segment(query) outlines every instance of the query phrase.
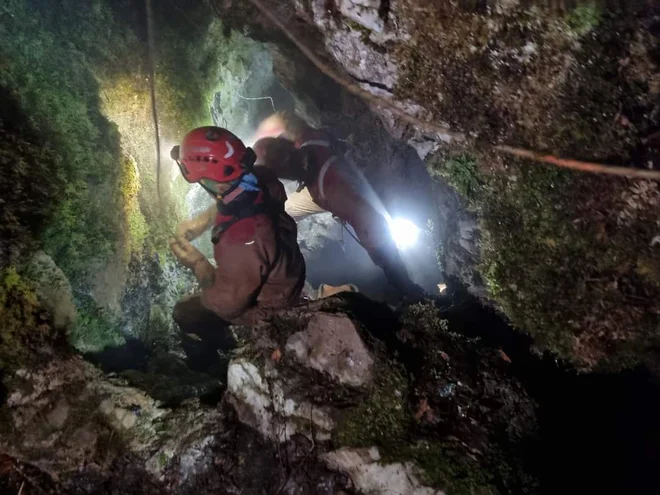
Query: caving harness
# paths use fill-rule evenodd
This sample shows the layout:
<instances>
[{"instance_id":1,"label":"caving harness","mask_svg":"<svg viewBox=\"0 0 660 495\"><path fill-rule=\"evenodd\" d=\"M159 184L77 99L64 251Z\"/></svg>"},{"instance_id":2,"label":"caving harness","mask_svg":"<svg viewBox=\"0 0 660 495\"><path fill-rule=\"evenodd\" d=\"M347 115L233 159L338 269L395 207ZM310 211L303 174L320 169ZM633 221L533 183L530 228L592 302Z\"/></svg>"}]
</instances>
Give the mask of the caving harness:
<instances>
[{"instance_id":1,"label":"caving harness","mask_svg":"<svg viewBox=\"0 0 660 495\"><path fill-rule=\"evenodd\" d=\"M318 170L318 174L314 174L314 167L312 163L313 157L310 153L304 153L303 168L307 178L298 182L297 192L301 192L315 178L318 182L319 195L324 201L325 197L324 181L329 169L338 162L340 157L354 170L355 167L346 155L346 149L339 144L339 140L331 138L329 139L312 139L302 142L298 148L306 152L305 148L316 146L328 149L327 153L332 153L331 156L327 157ZM346 231L358 244L364 248L363 244L348 226L348 222L336 216L332 218L342 226L342 238L340 242L342 247L345 245L343 232Z\"/></svg>"},{"instance_id":2,"label":"caving harness","mask_svg":"<svg viewBox=\"0 0 660 495\"><path fill-rule=\"evenodd\" d=\"M218 243L222 234L239 221L251 217L264 214L270 217L273 223L274 228L278 228L276 219L279 214L284 211L284 205L272 199L266 190L261 189L257 191L241 191L237 198L227 204L218 200L217 207L219 215L222 220L213 227L211 238L214 245Z\"/></svg>"}]
</instances>

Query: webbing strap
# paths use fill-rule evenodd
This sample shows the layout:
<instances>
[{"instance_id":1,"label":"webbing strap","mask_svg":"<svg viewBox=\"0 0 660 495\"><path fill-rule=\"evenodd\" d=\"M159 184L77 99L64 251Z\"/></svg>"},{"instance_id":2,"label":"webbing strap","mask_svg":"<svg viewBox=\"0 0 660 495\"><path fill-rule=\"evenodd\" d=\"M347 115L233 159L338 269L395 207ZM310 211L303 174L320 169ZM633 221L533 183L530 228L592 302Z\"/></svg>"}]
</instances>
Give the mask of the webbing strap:
<instances>
[{"instance_id":1,"label":"webbing strap","mask_svg":"<svg viewBox=\"0 0 660 495\"><path fill-rule=\"evenodd\" d=\"M337 160L337 156L334 155L325 162L320 171L318 180L319 182L319 192L322 199L325 199L324 188L324 182L325 176L328 170Z\"/></svg>"},{"instance_id":2,"label":"webbing strap","mask_svg":"<svg viewBox=\"0 0 660 495\"><path fill-rule=\"evenodd\" d=\"M325 140L310 140L305 142L299 147L302 148L315 145L330 148L331 146L330 142Z\"/></svg>"}]
</instances>

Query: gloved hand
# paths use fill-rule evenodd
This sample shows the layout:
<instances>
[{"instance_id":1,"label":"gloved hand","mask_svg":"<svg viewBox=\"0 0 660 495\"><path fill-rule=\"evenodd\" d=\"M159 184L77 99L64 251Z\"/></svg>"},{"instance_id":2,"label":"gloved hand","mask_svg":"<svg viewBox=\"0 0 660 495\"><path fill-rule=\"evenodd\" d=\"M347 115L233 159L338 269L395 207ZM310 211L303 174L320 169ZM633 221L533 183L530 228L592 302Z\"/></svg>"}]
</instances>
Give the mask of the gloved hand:
<instances>
[{"instance_id":1,"label":"gloved hand","mask_svg":"<svg viewBox=\"0 0 660 495\"><path fill-rule=\"evenodd\" d=\"M212 205L199 215L189 220L187 220L178 225L176 232L176 237L181 237L189 241L191 241L199 237L207 230L212 227L214 221L217 214L217 209L216 205Z\"/></svg>"},{"instance_id":2,"label":"gloved hand","mask_svg":"<svg viewBox=\"0 0 660 495\"><path fill-rule=\"evenodd\" d=\"M181 264L190 269L194 269L197 264L208 261L204 255L186 239L182 236L177 236L170 239L169 242L170 248Z\"/></svg>"}]
</instances>

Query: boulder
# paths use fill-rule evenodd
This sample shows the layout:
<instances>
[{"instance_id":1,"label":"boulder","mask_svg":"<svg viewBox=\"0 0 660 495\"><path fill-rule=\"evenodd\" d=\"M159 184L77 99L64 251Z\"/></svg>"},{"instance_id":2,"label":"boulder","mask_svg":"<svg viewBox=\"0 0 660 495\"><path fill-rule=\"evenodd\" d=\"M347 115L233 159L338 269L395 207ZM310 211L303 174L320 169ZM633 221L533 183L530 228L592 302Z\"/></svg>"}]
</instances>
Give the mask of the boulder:
<instances>
[{"instance_id":1,"label":"boulder","mask_svg":"<svg viewBox=\"0 0 660 495\"><path fill-rule=\"evenodd\" d=\"M323 313L318 313L309 321L305 330L291 335L287 341L285 349L287 353L293 356L301 365L329 375L329 377L339 383L355 387L365 386L371 383L374 361L351 320L343 315L334 315Z\"/></svg>"},{"instance_id":2,"label":"boulder","mask_svg":"<svg viewBox=\"0 0 660 495\"><path fill-rule=\"evenodd\" d=\"M330 468L340 471L348 475L361 493L379 493L393 495L444 495L445 492L433 489L423 485L419 478L419 469L412 463L383 463L378 448L373 447L369 449L352 449L346 448L330 452L321 456Z\"/></svg>"},{"instance_id":3,"label":"boulder","mask_svg":"<svg viewBox=\"0 0 660 495\"><path fill-rule=\"evenodd\" d=\"M59 330L68 330L73 327L77 316L76 308L73 297L71 284L66 276L50 256L43 251L39 251L33 256L26 269L25 276L34 284L36 293L40 303L49 313L54 327Z\"/></svg>"}]
</instances>

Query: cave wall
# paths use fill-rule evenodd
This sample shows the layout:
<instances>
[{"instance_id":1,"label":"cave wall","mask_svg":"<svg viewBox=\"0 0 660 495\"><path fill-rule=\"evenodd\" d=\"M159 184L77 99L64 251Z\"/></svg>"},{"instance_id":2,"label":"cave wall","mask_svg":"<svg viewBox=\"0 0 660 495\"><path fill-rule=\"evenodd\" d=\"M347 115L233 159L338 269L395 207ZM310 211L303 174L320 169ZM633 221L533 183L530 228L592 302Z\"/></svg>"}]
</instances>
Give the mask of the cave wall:
<instances>
[{"instance_id":1,"label":"cave wall","mask_svg":"<svg viewBox=\"0 0 660 495\"><path fill-rule=\"evenodd\" d=\"M435 180L430 202L434 207L440 265L457 290L464 288L504 314L517 327L533 336L540 347L587 369L606 367L617 369L642 362L655 368L659 322L658 293L658 181L631 180L571 172L510 157L492 150L494 145L506 144L579 159L644 168L658 168L658 150L654 140L659 126L657 5L647 2L469 2L367 1L312 1L304 2L263 2L293 35L350 84L398 106L412 116L446 126L452 133L436 132L398 118L375 103L370 105L383 124L363 125L367 132L356 136L371 152L379 148L369 143L377 128L414 147ZM281 72L296 88L298 73L312 80L324 79L291 47L288 37L249 4L232 10L256 35L275 41L281 54ZM342 99L328 93L315 99L329 117ZM360 104L346 106L341 113L360 123L374 114L351 114ZM388 156L371 163L395 176Z\"/></svg>"},{"instance_id":2,"label":"cave wall","mask_svg":"<svg viewBox=\"0 0 660 495\"><path fill-rule=\"evenodd\" d=\"M181 295L194 289L192 276L175 263L166 244L176 225L196 207L186 197L191 187L182 179L176 165L169 159L169 149L192 127L212 123L211 110L214 100L228 94L231 99L223 101L228 112L238 105L236 93L254 74L255 65L266 65L264 51L237 33L226 37L223 25L203 3L181 9L174 3L159 6L154 12L156 88L161 145L160 184L157 188L156 144L150 97L146 21L144 2L73 1L61 2L56 6L36 0L13 0L3 5L0 27L3 63L0 85L2 92L2 175L3 229L0 263L2 271L2 297L19 306L6 312L6 325L34 332L34 327L50 321L55 308L41 296L42 315L30 316L41 286L53 282L43 277L27 276L34 259L43 261L42 275L53 262L70 283L64 297L75 304L77 319L57 331L81 352L97 352L109 345L121 345L128 339L138 339L150 345L173 343L172 306ZM3 339L2 354L11 355L18 346L30 346L30 338ZM253 124L246 103L234 112L246 126Z\"/></svg>"}]
</instances>

